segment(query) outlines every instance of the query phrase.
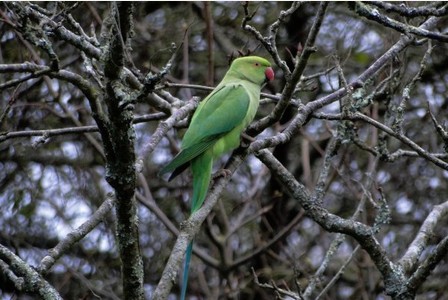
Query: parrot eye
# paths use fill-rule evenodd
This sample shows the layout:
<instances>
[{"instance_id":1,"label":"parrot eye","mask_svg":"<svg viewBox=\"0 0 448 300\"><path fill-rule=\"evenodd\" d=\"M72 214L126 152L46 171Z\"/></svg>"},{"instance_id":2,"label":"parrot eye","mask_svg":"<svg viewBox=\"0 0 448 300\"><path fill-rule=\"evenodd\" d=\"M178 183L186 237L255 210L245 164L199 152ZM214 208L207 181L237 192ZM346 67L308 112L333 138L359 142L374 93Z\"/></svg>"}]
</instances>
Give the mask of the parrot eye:
<instances>
[{"instance_id":1,"label":"parrot eye","mask_svg":"<svg viewBox=\"0 0 448 300\"><path fill-rule=\"evenodd\" d=\"M256 61L255 66L259 66L259 63L257 62Z\"/></svg>"}]
</instances>

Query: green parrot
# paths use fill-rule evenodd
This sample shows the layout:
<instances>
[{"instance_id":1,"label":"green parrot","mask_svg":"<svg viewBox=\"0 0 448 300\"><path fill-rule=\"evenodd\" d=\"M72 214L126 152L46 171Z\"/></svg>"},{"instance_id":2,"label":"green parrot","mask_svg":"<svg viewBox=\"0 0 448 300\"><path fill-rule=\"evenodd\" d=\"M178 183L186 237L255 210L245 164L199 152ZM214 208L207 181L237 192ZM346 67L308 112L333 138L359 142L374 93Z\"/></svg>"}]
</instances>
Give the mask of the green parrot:
<instances>
[{"instance_id":1,"label":"green parrot","mask_svg":"<svg viewBox=\"0 0 448 300\"><path fill-rule=\"evenodd\" d=\"M205 200L211 178L213 163L215 159L239 146L242 132L253 119L258 109L261 89L266 82L274 79L274 73L269 62L263 58L255 56L236 58L222 80L216 87L199 105L183 138L180 152L175 156L171 162L160 171L160 175L171 172L170 181L191 165L193 177L193 190L191 210L191 214L197 211ZM185 260L181 296L181 300L185 299L187 285L189 264L191 257L193 242L191 242L187 249Z\"/></svg>"}]
</instances>

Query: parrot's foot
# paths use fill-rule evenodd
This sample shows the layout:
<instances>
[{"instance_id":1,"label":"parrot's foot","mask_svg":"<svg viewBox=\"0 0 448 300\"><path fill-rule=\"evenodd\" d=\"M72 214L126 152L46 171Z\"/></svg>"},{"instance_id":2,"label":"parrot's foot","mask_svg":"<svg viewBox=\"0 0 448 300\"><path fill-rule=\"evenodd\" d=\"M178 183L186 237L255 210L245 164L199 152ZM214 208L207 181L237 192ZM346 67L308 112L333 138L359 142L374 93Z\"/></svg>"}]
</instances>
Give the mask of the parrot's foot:
<instances>
[{"instance_id":1,"label":"parrot's foot","mask_svg":"<svg viewBox=\"0 0 448 300\"><path fill-rule=\"evenodd\" d=\"M227 169L219 169L217 172L212 175L212 179L215 180L219 178L220 177L230 177L232 174L231 170Z\"/></svg>"},{"instance_id":2,"label":"parrot's foot","mask_svg":"<svg viewBox=\"0 0 448 300\"><path fill-rule=\"evenodd\" d=\"M249 147L250 143L254 142L256 139L251 136L250 136L243 132L242 134L241 132L241 146L245 148Z\"/></svg>"}]
</instances>

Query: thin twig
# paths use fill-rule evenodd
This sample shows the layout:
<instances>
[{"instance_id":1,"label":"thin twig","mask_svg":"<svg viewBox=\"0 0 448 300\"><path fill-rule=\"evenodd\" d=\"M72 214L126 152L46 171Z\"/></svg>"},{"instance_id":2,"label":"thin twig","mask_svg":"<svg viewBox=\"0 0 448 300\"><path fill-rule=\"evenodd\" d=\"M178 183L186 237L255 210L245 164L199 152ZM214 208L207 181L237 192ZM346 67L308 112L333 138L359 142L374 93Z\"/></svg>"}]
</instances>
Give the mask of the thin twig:
<instances>
[{"instance_id":1,"label":"thin twig","mask_svg":"<svg viewBox=\"0 0 448 300\"><path fill-rule=\"evenodd\" d=\"M319 118L323 118L328 120L332 120L339 121L342 119L346 119L354 121L363 121L379 129L402 142L416 152L420 157L424 158L439 167L445 170L448 170L448 163L439 158L441 155L433 155L421 147L412 140L404 135L396 133L393 129L359 112L355 112L349 116L344 116L341 114L315 114L314 116Z\"/></svg>"},{"instance_id":2,"label":"thin twig","mask_svg":"<svg viewBox=\"0 0 448 300\"><path fill-rule=\"evenodd\" d=\"M99 128L95 125L90 125L88 126L83 126L63 128L58 128L45 130L30 130L20 131L4 132L0 132L0 143L6 140L10 139L23 137L42 136L50 137L62 135L87 133L94 132L98 132ZM134 124L144 123L149 121L153 121L160 120L166 117L166 114L162 113L157 113L153 114L149 114L135 117L133 123Z\"/></svg>"},{"instance_id":3,"label":"thin twig","mask_svg":"<svg viewBox=\"0 0 448 300\"><path fill-rule=\"evenodd\" d=\"M321 2L317 11L315 19L309 33L304 47L297 60L291 75L285 74L286 83L282 91L281 98L270 114L262 119L251 125L248 129L251 135L256 132L260 132L280 119L280 118L291 100L292 96L297 84L302 76L311 54L315 52L314 44L324 18L327 7L330 4L327 2Z\"/></svg>"},{"instance_id":4,"label":"thin twig","mask_svg":"<svg viewBox=\"0 0 448 300\"><path fill-rule=\"evenodd\" d=\"M115 200L113 195L109 194L105 201L101 205L89 219L76 229L70 233L53 248L48 251L48 255L41 260L40 264L37 268L38 272L42 274L46 274L51 268L58 259L73 247L77 243L100 224L111 209Z\"/></svg>"}]
</instances>

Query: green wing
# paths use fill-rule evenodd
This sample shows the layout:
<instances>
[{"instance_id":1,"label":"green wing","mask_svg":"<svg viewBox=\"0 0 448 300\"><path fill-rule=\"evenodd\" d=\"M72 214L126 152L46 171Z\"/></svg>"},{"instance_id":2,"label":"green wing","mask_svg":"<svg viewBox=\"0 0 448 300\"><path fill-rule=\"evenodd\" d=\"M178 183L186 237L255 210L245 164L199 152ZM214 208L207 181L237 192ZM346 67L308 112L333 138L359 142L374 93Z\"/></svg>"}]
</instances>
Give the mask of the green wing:
<instances>
[{"instance_id":1,"label":"green wing","mask_svg":"<svg viewBox=\"0 0 448 300\"><path fill-rule=\"evenodd\" d=\"M201 141L196 144L182 150L174 158L170 163L160 170L159 175L165 174L169 172L173 172L169 179L170 181L179 174L183 172L188 166L189 162L196 157L201 154L213 145L219 137L223 135L223 134L217 136L211 136Z\"/></svg>"},{"instance_id":2,"label":"green wing","mask_svg":"<svg viewBox=\"0 0 448 300\"><path fill-rule=\"evenodd\" d=\"M219 88L208 96L200 106L193 117L190 125L184 136L182 143L182 150L170 163L161 170L159 174L162 174L174 171L170 179L171 180L185 169L190 161L214 145L217 140L243 122L249 107L250 98L245 88L239 84L226 84Z\"/></svg>"}]
</instances>

